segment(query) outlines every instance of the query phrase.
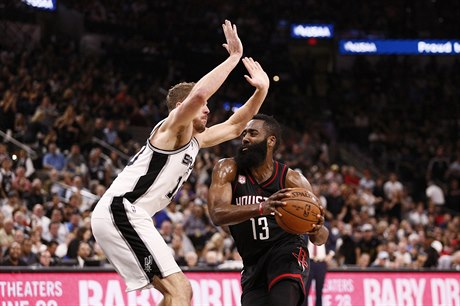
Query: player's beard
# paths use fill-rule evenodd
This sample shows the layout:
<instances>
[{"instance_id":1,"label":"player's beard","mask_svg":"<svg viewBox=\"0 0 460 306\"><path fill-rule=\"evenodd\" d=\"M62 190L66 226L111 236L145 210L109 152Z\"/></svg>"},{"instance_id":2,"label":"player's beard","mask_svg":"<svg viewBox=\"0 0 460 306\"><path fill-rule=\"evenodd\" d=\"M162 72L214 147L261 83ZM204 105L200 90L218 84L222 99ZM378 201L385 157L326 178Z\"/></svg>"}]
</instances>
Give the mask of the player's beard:
<instances>
[{"instance_id":1,"label":"player's beard","mask_svg":"<svg viewBox=\"0 0 460 306\"><path fill-rule=\"evenodd\" d=\"M201 119L194 119L193 122L193 126L194 130L198 133L201 133L205 131L206 127L202 122Z\"/></svg>"},{"instance_id":2,"label":"player's beard","mask_svg":"<svg viewBox=\"0 0 460 306\"><path fill-rule=\"evenodd\" d=\"M264 163L266 158L267 152L267 146L268 138L266 138L259 143L255 143L251 145L247 146L247 150L243 151L243 145L239 148L235 157L235 160L239 169L248 169L260 166Z\"/></svg>"}]
</instances>

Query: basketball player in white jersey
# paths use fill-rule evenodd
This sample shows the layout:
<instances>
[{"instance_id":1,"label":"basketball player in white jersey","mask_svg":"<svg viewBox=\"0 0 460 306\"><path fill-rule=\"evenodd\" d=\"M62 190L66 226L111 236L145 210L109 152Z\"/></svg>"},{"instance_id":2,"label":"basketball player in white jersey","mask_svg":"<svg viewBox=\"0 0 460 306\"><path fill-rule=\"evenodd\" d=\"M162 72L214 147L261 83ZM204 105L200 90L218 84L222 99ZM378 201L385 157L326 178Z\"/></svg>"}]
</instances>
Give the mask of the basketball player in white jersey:
<instances>
[{"instance_id":1,"label":"basketball player in white jersey","mask_svg":"<svg viewBox=\"0 0 460 306\"><path fill-rule=\"evenodd\" d=\"M165 297L160 305L187 305L191 303L192 293L191 285L176 263L169 248L155 227L151 217L157 212L167 206L191 172L199 149L216 145L239 136L248 121L257 113L267 94L270 79L258 63L251 58L243 58L242 61L248 72L245 78L255 88L255 92L244 105L240 108L225 122L206 128L208 113L207 100L216 92L239 62L243 52L242 44L238 36L236 26L226 20L222 26L227 43L223 44L230 56L196 83L181 83L171 88L166 99L170 114L154 127L151 134L143 148L133 157L111 185L94 209L91 222L94 236L117 271L125 280L128 291L156 287Z\"/></svg>"}]
</instances>

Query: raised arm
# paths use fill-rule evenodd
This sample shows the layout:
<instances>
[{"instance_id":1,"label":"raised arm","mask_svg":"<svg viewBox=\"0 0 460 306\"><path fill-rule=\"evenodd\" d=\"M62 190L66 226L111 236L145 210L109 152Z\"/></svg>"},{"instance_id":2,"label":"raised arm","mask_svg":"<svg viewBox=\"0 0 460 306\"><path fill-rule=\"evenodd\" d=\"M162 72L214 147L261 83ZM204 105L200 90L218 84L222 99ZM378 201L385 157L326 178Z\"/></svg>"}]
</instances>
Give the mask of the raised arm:
<instances>
[{"instance_id":1,"label":"raised arm","mask_svg":"<svg viewBox=\"0 0 460 306\"><path fill-rule=\"evenodd\" d=\"M235 161L232 159L223 159L217 162L213 170L211 183L208 195L208 206L211 219L215 225L229 225L239 223L254 217L262 215L267 215L273 212L276 206L284 205L284 203L279 200L285 197L285 195L283 191L276 193L260 204L246 205L232 205L232 186L231 184L237 173L237 167Z\"/></svg>"},{"instance_id":2,"label":"raised arm","mask_svg":"<svg viewBox=\"0 0 460 306\"><path fill-rule=\"evenodd\" d=\"M208 99L218 90L231 72L238 65L243 53L243 47L241 41L238 36L236 25L232 25L230 21L226 20L222 27L227 42L223 45L230 55L227 59L204 76L196 83L188 96L180 105L180 106L173 110L163 125L166 127L171 127L174 129L180 130L184 125L188 125L199 113L201 108L206 104Z\"/></svg>"},{"instance_id":3,"label":"raised arm","mask_svg":"<svg viewBox=\"0 0 460 306\"><path fill-rule=\"evenodd\" d=\"M242 60L249 74L244 76L251 85L255 87L255 91L245 104L240 108L228 119L224 122L213 126L207 129L206 131L199 135L199 140L202 147L210 147L240 136L241 133L246 125L259 110L268 92L269 84L269 78L259 63L251 58L245 58Z\"/></svg>"}]
</instances>

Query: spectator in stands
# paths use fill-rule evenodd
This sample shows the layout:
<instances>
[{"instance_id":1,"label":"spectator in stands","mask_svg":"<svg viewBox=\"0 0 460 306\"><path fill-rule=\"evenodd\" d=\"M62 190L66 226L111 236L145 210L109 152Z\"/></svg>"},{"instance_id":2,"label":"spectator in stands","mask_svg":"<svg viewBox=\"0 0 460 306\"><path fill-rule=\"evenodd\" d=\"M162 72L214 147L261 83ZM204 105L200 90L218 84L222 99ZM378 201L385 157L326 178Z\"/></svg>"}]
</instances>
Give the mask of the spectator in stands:
<instances>
[{"instance_id":1,"label":"spectator in stands","mask_svg":"<svg viewBox=\"0 0 460 306\"><path fill-rule=\"evenodd\" d=\"M93 135L95 137L101 140L104 140L105 138L104 130L105 128L105 124L106 124L103 118L98 117L95 120Z\"/></svg>"},{"instance_id":2,"label":"spectator in stands","mask_svg":"<svg viewBox=\"0 0 460 306\"><path fill-rule=\"evenodd\" d=\"M360 180L360 178L356 172L356 168L352 166L347 166L349 167L341 167L346 169L343 174L343 180L344 184L349 185L355 187L359 186Z\"/></svg>"},{"instance_id":3,"label":"spectator in stands","mask_svg":"<svg viewBox=\"0 0 460 306\"><path fill-rule=\"evenodd\" d=\"M225 259L223 263L221 263L218 267L218 269L229 269L233 270L240 271L243 269L243 261L236 247L233 246L230 250L230 252L229 256Z\"/></svg>"},{"instance_id":4,"label":"spectator in stands","mask_svg":"<svg viewBox=\"0 0 460 306\"><path fill-rule=\"evenodd\" d=\"M8 255L3 260L0 265L3 266L27 266L27 263L22 260L21 257L21 244L15 241L11 243L10 247L8 249Z\"/></svg>"},{"instance_id":5,"label":"spectator in stands","mask_svg":"<svg viewBox=\"0 0 460 306\"><path fill-rule=\"evenodd\" d=\"M225 252L224 237L223 233L217 232L215 232L206 242L204 247L202 251L201 252L201 257L206 259L208 251L209 252L215 252L217 257L217 263L215 264L219 264L223 262L225 256ZM215 255L211 255L212 258Z\"/></svg>"},{"instance_id":6,"label":"spectator in stands","mask_svg":"<svg viewBox=\"0 0 460 306\"><path fill-rule=\"evenodd\" d=\"M37 148L43 145L44 139L47 134L49 130L47 126L44 121L45 119L45 112L39 109L37 109L34 115L30 119L27 125L27 127L23 137L24 143L33 147L33 148Z\"/></svg>"},{"instance_id":7,"label":"spectator in stands","mask_svg":"<svg viewBox=\"0 0 460 306\"><path fill-rule=\"evenodd\" d=\"M59 152L55 142L53 142L48 145L48 152L44 155L43 160L43 168L47 170L55 169L59 172L65 169L65 158L63 154Z\"/></svg>"},{"instance_id":8,"label":"spectator in stands","mask_svg":"<svg viewBox=\"0 0 460 306\"><path fill-rule=\"evenodd\" d=\"M427 225L429 221L427 213L424 207L424 203L420 201L416 204L415 208L410 211L408 215L408 219L412 225L423 225L423 226Z\"/></svg>"},{"instance_id":9,"label":"spectator in stands","mask_svg":"<svg viewBox=\"0 0 460 306\"><path fill-rule=\"evenodd\" d=\"M339 266L349 266L356 265L358 257L357 256L357 245L355 240L352 235L353 233L352 228L350 224L343 224L343 222L339 222L341 228L341 234L336 243L336 255Z\"/></svg>"},{"instance_id":10,"label":"spectator in stands","mask_svg":"<svg viewBox=\"0 0 460 306\"><path fill-rule=\"evenodd\" d=\"M372 178L371 173L369 169L364 169L363 171L363 175L360 179L359 184L359 186L362 190L367 189L368 189L372 191L375 186L375 180Z\"/></svg>"},{"instance_id":11,"label":"spectator in stands","mask_svg":"<svg viewBox=\"0 0 460 306\"><path fill-rule=\"evenodd\" d=\"M430 180L426 189L426 194L429 206L435 206L437 211L442 211L445 204L445 198L443 189L434 181Z\"/></svg>"},{"instance_id":12,"label":"spectator in stands","mask_svg":"<svg viewBox=\"0 0 460 306\"><path fill-rule=\"evenodd\" d=\"M51 257L51 266L57 266L61 264L61 259L56 253L56 251L60 243L54 240L53 240L49 242L48 241L47 251L50 253Z\"/></svg>"},{"instance_id":13,"label":"spectator in stands","mask_svg":"<svg viewBox=\"0 0 460 306\"><path fill-rule=\"evenodd\" d=\"M105 163L102 157L102 152L100 148L93 148L90 153L89 155L88 166L89 176L91 181L96 181L103 185L107 186L107 182L110 178L107 171Z\"/></svg>"},{"instance_id":14,"label":"spectator in stands","mask_svg":"<svg viewBox=\"0 0 460 306\"><path fill-rule=\"evenodd\" d=\"M43 233L42 235L43 239L47 241L48 243L52 241L55 241L61 244L65 243L67 234L67 231L60 230L62 225L65 229L65 226L60 222L55 220L50 222L48 231ZM56 209L52 211L54 215L58 215L58 210ZM52 218L51 217L52 220L58 218L56 217Z\"/></svg>"},{"instance_id":15,"label":"spectator in stands","mask_svg":"<svg viewBox=\"0 0 460 306\"><path fill-rule=\"evenodd\" d=\"M182 237L181 235L173 234L172 237L170 245L171 248L174 253L174 258L178 265L180 266L184 266L186 265L185 256L185 251L183 247L183 242Z\"/></svg>"},{"instance_id":16,"label":"spectator in stands","mask_svg":"<svg viewBox=\"0 0 460 306\"><path fill-rule=\"evenodd\" d=\"M50 252L47 250L41 251L38 255L39 260L38 263L31 265L33 267L37 267L41 268L46 267L50 267L52 262L52 260Z\"/></svg>"},{"instance_id":17,"label":"spectator in stands","mask_svg":"<svg viewBox=\"0 0 460 306\"><path fill-rule=\"evenodd\" d=\"M367 223L361 226L362 237L357 243L356 254L357 252L357 258L359 258L362 253L368 253L370 256L370 261L373 263L377 256L377 248L380 244L380 241L374 235L374 228L371 224Z\"/></svg>"},{"instance_id":18,"label":"spectator in stands","mask_svg":"<svg viewBox=\"0 0 460 306\"><path fill-rule=\"evenodd\" d=\"M37 256L37 254L33 252L32 247L32 242L30 238L25 238L22 244L22 252L21 259L29 266L37 263L39 259Z\"/></svg>"},{"instance_id":19,"label":"spectator in stands","mask_svg":"<svg viewBox=\"0 0 460 306\"><path fill-rule=\"evenodd\" d=\"M20 231L24 234L28 235L31 229L30 224L28 219L22 210L16 210L13 215L14 226L15 230L16 233Z\"/></svg>"},{"instance_id":20,"label":"spectator in stands","mask_svg":"<svg viewBox=\"0 0 460 306\"><path fill-rule=\"evenodd\" d=\"M65 171L69 172L75 175L78 175L84 178L87 174L87 169L85 157L81 153L80 145L77 143L71 144L70 153L66 156L66 160Z\"/></svg>"},{"instance_id":21,"label":"spectator in stands","mask_svg":"<svg viewBox=\"0 0 460 306\"><path fill-rule=\"evenodd\" d=\"M221 253L220 253L216 250L212 249L212 250L207 251L202 258L203 260L200 262L199 260L199 264L203 267L215 269L216 268L223 262L223 257Z\"/></svg>"},{"instance_id":22,"label":"spectator in stands","mask_svg":"<svg viewBox=\"0 0 460 306\"><path fill-rule=\"evenodd\" d=\"M343 208L345 204L345 200L343 196L342 195L339 184L336 182L331 182L329 185L327 194L325 195L327 202L327 210L325 214L328 220L333 220L339 215Z\"/></svg>"},{"instance_id":23,"label":"spectator in stands","mask_svg":"<svg viewBox=\"0 0 460 306\"><path fill-rule=\"evenodd\" d=\"M25 171L25 176L29 179L31 179L35 172L35 167L32 160L24 149L20 149L18 153L17 159L14 162L14 168L18 170L18 167L24 167Z\"/></svg>"},{"instance_id":24,"label":"spectator in stands","mask_svg":"<svg viewBox=\"0 0 460 306\"><path fill-rule=\"evenodd\" d=\"M445 155L445 149L443 145L439 145L436 149L435 155L430 160L427 168L426 179L428 181L435 181L440 183L438 184L444 185L447 181L446 182L449 166L449 159Z\"/></svg>"},{"instance_id":25,"label":"spectator in stands","mask_svg":"<svg viewBox=\"0 0 460 306\"><path fill-rule=\"evenodd\" d=\"M27 127L26 118L24 114L20 113L16 113L15 115L14 130L13 137L19 141L22 142L24 141L24 136L27 129Z\"/></svg>"},{"instance_id":26,"label":"spectator in stands","mask_svg":"<svg viewBox=\"0 0 460 306\"><path fill-rule=\"evenodd\" d=\"M33 251L36 255L37 254L42 251L47 249L47 246L42 242L44 242L41 237L42 226L40 225L36 225L38 226L33 227L30 233L30 237L32 244L32 253Z\"/></svg>"},{"instance_id":27,"label":"spectator in stands","mask_svg":"<svg viewBox=\"0 0 460 306\"><path fill-rule=\"evenodd\" d=\"M408 245L406 241L402 240L400 241L399 241L397 249L393 254L395 258L396 269L397 268L407 268L411 266L412 260L411 254L409 252Z\"/></svg>"},{"instance_id":28,"label":"spectator in stands","mask_svg":"<svg viewBox=\"0 0 460 306\"><path fill-rule=\"evenodd\" d=\"M51 240L56 240L59 242L65 242L67 236L69 232L67 228L64 223L64 218L63 209L53 209L51 213L50 220L50 224L54 222L59 224L58 230L58 234L59 238L57 240L55 237L51 237L54 238Z\"/></svg>"},{"instance_id":29,"label":"spectator in stands","mask_svg":"<svg viewBox=\"0 0 460 306\"><path fill-rule=\"evenodd\" d=\"M0 211L4 214L5 218L12 218L13 216L13 212L16 210L20 209L21 205L22 207L22 202L19 197L18 192L14 190L13 190L8 193L8 198L4 202L2 207L0 207Z\"/></svg>"},{"instance_id":30,"label":"spectator in stands","mask_svg":"<svg viewBox=\"0 0 460 306\"><path fill-rule=\"evenodd\" d=\"M15 175L15 177L12 182L12 187L18 192L21 197L27 197L29 193L31 190L31 183L29 179L27 178L25 174L26 172L24 167L20 166L20 167L16 168Z\"/></svg>"},{"instance_id":31,"label":"spectator in stands","mask_svg":"<svg viewBox=\"0 0 460 306\"><path fill-rule=\"evenodd\" d=\"M76 234L75 238L71 240L68 246L66 257L67 258L75 259L78 257L78 253L80 246L81 243L84 242L90 245L90 240L92 236L92 233L90 229L85 227L79 227L76 232Z\"/></svg>"},{"instance_id":32,"label":"spectator in stands","mask_svg":"<svg viewBox=\"0 0 460 306\"><path fill-rule=\"evenodd\" d=\"M177 204L175 201L171 201L171 203L167 206L166 210L166 214L173 224L182 223L184 220L184 214L180 211L177 208Z\"/></svg>"},{"instance_id":33,"label":"spectator in stands","mask_svg":"<svg viewBox=\"0 0 460 306\"><path fill-rule=\"evenodd\" d=\"M389 264L390 258L388 252L384 251L380 251L377 256L373 263L372 262L371 267L380 268L384 268L389 267L390 263Z\"/></svg>"},{"instance_id":34,"label":"spectator in stands","mask_svg":"<svg viewBox=\"0 0 460 306\"><path fill-rule=\"evenodd\" d=\"M343 183L343 177L341 173L340 174L340 169L338 165L337 164L333 164L325 175L324 177L327 182L330 183L335 183L339 185Z\"/></svg>"},{"instance_id":35,"label":"spectator in stands","mask_svg":"<svg viewBox=\"0 0 460 306\"><path fill-rule=\"evenodd\" d=\"M14 130L15 115L17 112L17 93L11 89L5 91L3 98L0 102L0 130L9 133L11 136Z\"/></svg>"},{"instance_id":36,"label":"spectator in stands","mask_svg":"<svg viewBox=\"0 0 460 306\"><path fill-rule=\"evenodd\" d=\"M85 187L83 181L82 177L78 175L75 175L72 180L72 184L67 188L65 196L65 200L68 202L77 199L79 203L71 204L73 208L77 208L80 212L84 212L86 210L90 208L94 200L90 190ZM73 206L77 204L79 206Z\"/></svg>"},{"instance_id":37,"label":"spectator in stands","mask_svg":"<svg viewBox=\"0 0 460 306\"><path fill-rule=\"evenodd\" d=\"M392 220L395 218L399 221L401 221L402 217L402 196L403 192L402 191L400 192L395 192L391 198L391 199L384 202L383 211L382 210L383 215L387 216L388 220Z\"/></svg>"},{"instance_id":38,"label":"spectator in stands","mask_svg":"<svg viewBox=\"0 0 460 306\"><path fill-rule=\"evenodd\" d=\"M115 142L115 140L118 135L116 130L114 128L114 121L112 120L108 120L106 124L104 130L103 128L104 138L103 138L108 144L113 145Z\"/></svg>"},{"instance_id":39,"label":"spectator in stands","mask_svg":"<svg viewBox=\"0 0 460 306\"><path fill-rule=\"evenodd\" d=\"M189 237L198 253L203 249L205 245L207 240L211 237L214 232L214 230L210 220L205 211L203 205L192 204L192 208L191 215L187 216L184 222L184 228L187 235Z\"/></svg>"},{"instance_id":40,"label":"spectator in stands","mask_svg":"<svg viewBox=\"0 0 460 306\"><path fill-rule=\"evenodd\" d=\"M59 172L55 169L51 169L48 173L48 175L46 179L45 179L43 183L43 187L45 192L48 196L53 196L51 195L55 194L59 197L64 197L65 193L65 189L63 185L61 184L59 176Z\"/></svg>"},{"instance_id":41,"label":"spectator in stands","mask_svg":"<svg viewBox=\"0 0 460 306\"><path fill-rule=\"evenodd\" d=\"M438 264L439 257L442 250L442 243L436 240L431 239L433 238L429 238L425 240L425 249L424 251L426 255L426 258L423 264L424 269L425 268L436 268Z\"/></svg>"},{"instance_id":42,"label":"spectator in stands","mask_svg":"<svg viewBox=\"0 0 460 306\"><path fill-rule=\"evenodd\" d=\"M90 255L91 257L92 250L90 246L87 242L81 241L78 247L77 258L78 264L77 266L81 268L85 267L87 264L88 260L90 260Z\"/></svg>"},{"instance_id":43,"label":"spectator in stands","mask_svg":"<svg viewBox=\"0 0 460 306\"><path fill-rule=\"evenodd\" d=\"M6 198L11 191L13 191L13 182L15 178L15 175L11 165L13 165L12 160L8 157L9 158L4 158L0 166L0 198Z\"/></svg>"},{"instance_id":44,"label":"spectator in stands","mask_svg":"<svg viewBox=\"0 0 460 306\"><path fill-rule=\"evenodd\" d=\"M180 222L173 222L174 225L173 234L181 236L182 245L183 251L184 249L184 254L187 254L189 252L194 252L196 251L194 246L192 242L188 236L186 234L184 230L184 226L182 221Z\"/></svg>"},{"instance_id":45,"label":"spectator in stands","mask_svg":"<svg viewBox=\"0 0 460 306\"><path fill-rule=\"evenodd\" d=\"M3 250L0 249L0 253L1 253L9 247L14 240L14 231L15 233L14 227L14 223L12 219L13 218L8 218L4 217L3 226L0 230L0 246Z\"/></svg>"},{"instance_id":46,"label":"spectator in stands","mask_svg":"<svg viewBox=\"0 0 460 306\"><path fill-rule=\"evenodd\" d=\"M39 112L43 112L43 119L42 123L46 126L48 127L52 127L58 115L56 108L56 104L51 102L52 101L49 95L45 94L42 98L40 102L40 103L35 111L34 116Z\"/></svg>"},{"instance_id":47,"label":"spectator in stands","mask_svg":"<svg viewBox=\"0 0 460 306\"><path fill-rule=\"evenodd\" d=\"M187 269L192 269L197 267L199 258L196 252L192 251L188 252L185 255L186 266L182 268Z\"/></svg>"},{"instance_id":48,"label":"spectator in stands","mask_svg":"<svg viewBox=\"0 0 460 306\"><path fill-rule=\"evenodd\" d=\"M45 209L45 215L49 218L50 218L53 210L56 209L63 209L65 204L61 201L61 199L59 195L55 193L51 194L51 200L47 202L46 203L44 207Z\"/></svg>"},{"instance_id":49,"label":"spectator in stands","mask_svg":"<svg viewBox=\"0 0 460 306\"><path fill-rule=\"evenodd\" d=\"M173 237L173 226L170 220L166 219L162 221L159 230L159 232L165 241L168 245L171 245Z\"/></svg>"},{"instance_id":50,"label":"spectator in stands","mask_svg":"<svg viewBox=\"0 0 460 306\"><path fill-rule=\"evenodd\" d=\"M360 257L358 258L357 263L357 267L358 267L362 269L367 269L370 265L370 255L367 253L362 253Z\"/></svg>"},{"instance_id":51,"label":"spectator in stands","mask_svg":"<svg viewBox=\"0 0 460 306\"><path fill-rule=\"evenodd\" d=\"M43 143L42 146L48 148L50 144L56 144L57 142L57 132L53 129L49 129L45 135L43 139Z\"/></svg>"},{"instance_id":52,"label":"spectator in stands","mask_svg":"<svg viewBox=\"0 0 460 306\"><path fill-rule=\"evenodd\" d=\"M438 265L437 267L440 269L447 270L453 270L460 271L460 250L456 250L452 255L444 255L439 258Z\"/></svg>"},{"instance_id":53,"label":"spectator in stands","mask_svg":"<svg viewBox=\"0 0 460 306\"><path fill-rule=\"evenodd\" d=\"M53 126L57 133L57 146L62 150L68 150L72 144L76 143L78 139L80 131L79 126L76 121L76 116L75 109L73 105L69 104L64 112L61 116L57 118Z\"/></svg>"},{"instance_id":54,"label":"spectator in stands","mask_svg":"<svg viewBox=\"0 0 460 306\"><path fill-rule=\"evenodd\" d=\"M77 143L81 146L81 152L87 157L87 153L91 150L92 146L92 140L94 129L94 123L89 117L88 113L86 111L82 111L84 112L79 113L76 118L76 122L78 125L79 131L79 135Z\"/></svg>"},{"instance_id":55,"label":"spectator in stands","mask_svg":"<svg viewBox=\"0 0 460 306\"><path fill-rule=\"evenodd\" d=\"M41 179L38 178L34 178L31 184L31 188L29 193L25 198L27 205L28 210L32 210L35 204L40 204L45 203L47 199L47 195L45 189L44 191L43 185Z\"/></svg>"},{"instance_id":56,"label":"spectator in stands","mask_svg":"<svg viewBox=\"0 0 460 306\"><path fill-rule=\"evenodd\" d=\"M193 190L193 186L190 181L186 181L178 192L174 199L174 201L184 207L189 203L195 199L195 191Z\"/></svg>"},{"instance_id":57,"label":"spectator in stands","mask_svg":"<svg viewBox=\"0 0 460 306\"><path fill-rule=\"evenodd\" d=\"M359 194L359 202L361 206L361 212L363 213L367 213L368 216L373 217L377 214L376 213L377 207L381 206L382 202L383 199L375 196L372 192L372 189L371 189L367 187L363 189L362 189L360 193Z\"/></svg>"},{"instance_id":58,"label":"spectator in stands","mask_svg":"<svg viewBox=\"0 0 460 306\"><path fill-rule=\"evenodd\" d=\"M402 183L398 180L397 174L393 172L394 173L390 173L388 181L385 182L383 186L384 193L385 195L385 199L390 200L391 200L397 196L398 194L403 192L403 187Z\"/></svg>"},{"instance_id":59,"label":"spectator in stands","mask_svg":"<svg viewBox=\"0 0 460 306\"><path fill-rule=\"evenodd\" d=\"M122 160L119 155L116 151L111 151L109 155L109 157L105 162L105 168L107 172L108 182L107 180L107 185L110 185L122 170L125 167L126 163L122 161Z\"/></svg>"},{"instance_id":60,"label":"spectator in stands","mask_svg":"<svg viewBox=\"0 0 460 306\"><path fill-rule=\"evenodd\" d=\"M15 230L13 236L15 242L18 242L22 247L22 244L25 238L25 234L23 230L19 228L20 229L15 228Z\"/></svg>"},{"instance_id":61,"label":"spectator in stands","mask_svg":"<svg viewBox=\"0 0 460 306\"><path fill-rule=\"evenodd\" d=\"M126 120L121 119L123 120L119 120L117 128L117 135L120 139L122 144L123 144L126 146L130 146L133 138L132 134L129 132L128 127Z\"/></svg>"}]
</instances>

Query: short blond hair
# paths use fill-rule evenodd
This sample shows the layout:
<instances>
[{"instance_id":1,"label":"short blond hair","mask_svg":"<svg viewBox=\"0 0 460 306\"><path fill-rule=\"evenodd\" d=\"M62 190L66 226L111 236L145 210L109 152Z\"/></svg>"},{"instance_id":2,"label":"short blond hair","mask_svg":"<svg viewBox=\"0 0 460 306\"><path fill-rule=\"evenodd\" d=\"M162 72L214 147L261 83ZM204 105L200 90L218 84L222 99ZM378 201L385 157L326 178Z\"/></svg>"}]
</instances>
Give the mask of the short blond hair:
<instances>
[{"instance_id":1,"label":"short blond hair","mask_svg":"<svg viewBox=\"0 0 460 306\"><path fill-rule=\"evenodd\" d=\"M182 82L170 88L167 95L166 100L168 111L172 111L176 106L177 102L183 102L189 94L194 86L196 84L193 82Z\"/></svg>"}]
</instances>

